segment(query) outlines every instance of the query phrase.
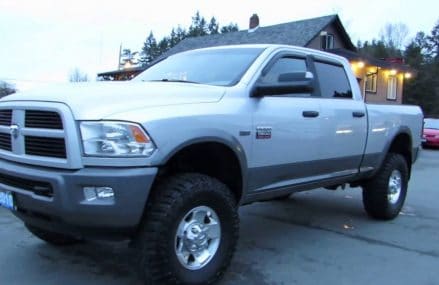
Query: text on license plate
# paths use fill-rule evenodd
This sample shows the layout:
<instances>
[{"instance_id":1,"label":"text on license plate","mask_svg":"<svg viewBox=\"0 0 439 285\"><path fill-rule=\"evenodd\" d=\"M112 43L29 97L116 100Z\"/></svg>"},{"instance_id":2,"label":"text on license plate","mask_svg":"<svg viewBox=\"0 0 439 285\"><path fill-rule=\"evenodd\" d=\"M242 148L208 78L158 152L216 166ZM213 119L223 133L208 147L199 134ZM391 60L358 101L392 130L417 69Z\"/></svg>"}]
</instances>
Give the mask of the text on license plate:
<instances>
[{"instance_id":1,"label":"text on license plate","mask_svg":"<svg viewBox=\"0 0 439 285\"><path fill-rule=\"evenodd\" d=\"M0 191L0 206L2 206L8 209L13 210L15 209L14 201L13 196L11 192Z\"/></svg>"}]
</instances>

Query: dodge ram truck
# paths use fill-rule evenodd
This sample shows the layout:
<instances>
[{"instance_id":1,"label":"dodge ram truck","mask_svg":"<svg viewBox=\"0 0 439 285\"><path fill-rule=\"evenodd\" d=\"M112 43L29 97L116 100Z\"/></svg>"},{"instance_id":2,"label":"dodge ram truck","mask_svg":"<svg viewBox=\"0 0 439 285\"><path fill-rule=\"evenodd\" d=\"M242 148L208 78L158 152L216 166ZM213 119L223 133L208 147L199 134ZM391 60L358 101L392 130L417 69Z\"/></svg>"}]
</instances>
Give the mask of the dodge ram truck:
<instances>
[{"instance_id":1,"label":"dodge ram truck","mask_svg":"<svg viewBox=\"0 0 439 285\"><path fill-rule=\"evenodd\" d=\"M139 255L139 270L147 284L209 284L218 280L229 265L237 243L239 228L238 207L249 203L285 197L295 192L322 187L333 189L348 184L362 189L365 212L372 218L386 220L396 218L404 203L412 166L416 159L421 142L423 113L419 107L365 104L357 81L347 60L328 53L298 47L275 45L240 45L209 48L183 52L157 62L130 82L101 82L55 86L14 94L0 100L0 204L21 219L29 231L41 239L54 245L65 245L89 239L131 240Z\"/></svg>"}]
</instances>

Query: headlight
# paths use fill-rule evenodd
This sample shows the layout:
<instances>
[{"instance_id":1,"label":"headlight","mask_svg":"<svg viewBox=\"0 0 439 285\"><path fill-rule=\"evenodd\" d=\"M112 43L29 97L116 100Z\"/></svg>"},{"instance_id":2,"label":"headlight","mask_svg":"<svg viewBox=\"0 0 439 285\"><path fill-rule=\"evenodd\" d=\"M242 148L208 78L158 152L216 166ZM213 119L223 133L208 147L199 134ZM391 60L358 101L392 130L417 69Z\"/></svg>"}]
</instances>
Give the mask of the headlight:
<instances>
[{"instance_id":1,"label":"headlight","mask_svg":"<svg viewBox=\"0 0 439 285\"><path fill-rule=\"evenodd\" d=\"M150 138L142 128L142 127L134 123L105 121L93 122L80 122L80 128L82 137L82 141L85 155L94 156L110 157L127 156L149 156L155 151L155 146Z\"/></svg>"}]
</instances>

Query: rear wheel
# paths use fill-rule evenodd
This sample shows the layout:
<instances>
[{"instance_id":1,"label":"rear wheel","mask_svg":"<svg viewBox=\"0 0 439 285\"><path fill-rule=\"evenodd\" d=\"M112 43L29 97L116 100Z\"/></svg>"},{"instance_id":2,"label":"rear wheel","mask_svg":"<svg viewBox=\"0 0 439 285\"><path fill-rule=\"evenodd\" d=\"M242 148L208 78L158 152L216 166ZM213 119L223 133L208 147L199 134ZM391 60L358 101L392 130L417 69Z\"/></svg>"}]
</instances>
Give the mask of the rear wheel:
<instances>
[{"instance_id":1,"label":"rear wheel","mask_svg":"<svg viewBox=\"0 0 439 285\"><path fill-rule=\"evenodd\" d=\"M58 246L63 246L72 245L81 242L81 240L76 238L61 234L48 231L29 225L25 224L26 228L34 235L40 239L50 244Z\"/></svg>"},{"instance_id":2,"label":"rear wheel","mask_svg":"<svg viewBox=\"0 0 439 285\"><path fill-rule=\"evenodd\" d=\"M234 253L238 237L239 224L236 201L230 191L224 184L213 178L199 174L186 173L170 177L158 185L148 203L143 224L137 237L135 243L141 255L140 271L147 284L211 284L220 278L229 264Z\"/></svg>"},{"instance_id":3,"label":"rear wheel","mask_svg":"<svg viewBox=\"0 0 439 285\"><path fill-rule=\"evenodd\" d=\"M407 192L408 178L408 167L406 161L402 155L394 153L388 153L382 167L375 176L368 183L363 186L363 202L366 212L372 217L376 219L388 220L396 217L401 210L404 204Z\"/></svg>"}]
</instances>

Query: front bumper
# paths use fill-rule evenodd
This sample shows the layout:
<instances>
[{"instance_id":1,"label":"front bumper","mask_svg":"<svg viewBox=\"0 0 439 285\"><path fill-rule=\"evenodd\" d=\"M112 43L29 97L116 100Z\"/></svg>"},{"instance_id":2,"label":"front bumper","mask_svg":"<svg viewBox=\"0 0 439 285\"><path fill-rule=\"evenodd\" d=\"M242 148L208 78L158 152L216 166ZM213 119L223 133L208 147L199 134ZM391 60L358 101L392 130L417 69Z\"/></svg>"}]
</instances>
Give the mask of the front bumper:
<instances>
[{"instance_id":1,"label":"front bumper","mask_svg":"<svg viewBox=\"0 0 439 285\"><path fill-rule=\"evenodd\" d=\"M51 168L30 166L0 159L0 190L13 192L16 210L12 212L27 224L50 231L62 233L81 238L93 238L114 239L127 238L135 231L141 220L149 193L157 172L157 168L151 167L121 168L85 168L77 170L63 170ZM102 187L111 187L114 192L114 199L109 201L101 200L87 201L84 196L83 190L85 186Z\"/></svg>"}]
</instances>

